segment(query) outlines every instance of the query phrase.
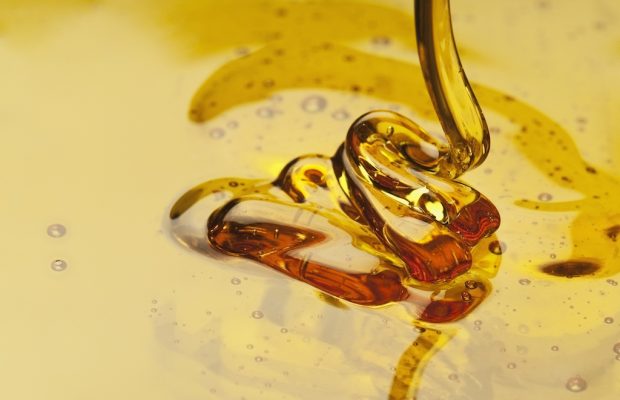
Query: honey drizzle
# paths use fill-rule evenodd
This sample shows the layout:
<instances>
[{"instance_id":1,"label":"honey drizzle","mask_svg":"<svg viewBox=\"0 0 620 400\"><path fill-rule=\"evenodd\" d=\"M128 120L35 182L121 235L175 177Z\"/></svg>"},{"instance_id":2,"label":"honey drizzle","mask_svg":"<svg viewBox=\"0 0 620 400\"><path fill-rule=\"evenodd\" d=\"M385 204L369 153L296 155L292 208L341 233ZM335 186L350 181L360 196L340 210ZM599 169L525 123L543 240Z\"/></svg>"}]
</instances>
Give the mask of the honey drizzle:
<instances>
[{"instance_id":1,"label":"honey drizzle","mask_svg":"<svg viewBox=\"0 0 620 400\"><path fill-rule=\"evenodd\" d=\"M493 205L476 190L453 179L465 171L479 165L487 155L489 139L486 123L461 67L452 34L448 1L429 2L416 1L416 25L422 69L437 114L446 131L449 145L445 144L402 115L388 111L375 111L359 117L350 128L345 143L331 159L321 155L304 156L291 161L273 183L244 181L236 178L209 181L191 190L179 199L170 212L171 219L176 220L201 199L219 192L229 192L233 197L208 217L206 238L210 246L225 254L255 260L294 278L306 282L332 296L358 304L375 306L402 301L412 304L414 315L426 322L444 322L459 319L476 306L485 296L489 287L484 278L475 272L469 272L467 282L477 282L473 291L464 286L465 278L457 279L470 269L472 262L471 249L482 239L491 235L499 225L499 214ZM377 261L369 271L359 272L344 259L321 261L321 246L328 246L331 239L347 237L354 250L373 255ZM195 238L191 242L177 234L180 240L191 247L204 250L209 247ZM449 46L442 48L438 42L443 36L452 39ZM310 227L319 220L320 229ZM430 296L423 291L435 290Z\"/></svg>"}]
</instances>

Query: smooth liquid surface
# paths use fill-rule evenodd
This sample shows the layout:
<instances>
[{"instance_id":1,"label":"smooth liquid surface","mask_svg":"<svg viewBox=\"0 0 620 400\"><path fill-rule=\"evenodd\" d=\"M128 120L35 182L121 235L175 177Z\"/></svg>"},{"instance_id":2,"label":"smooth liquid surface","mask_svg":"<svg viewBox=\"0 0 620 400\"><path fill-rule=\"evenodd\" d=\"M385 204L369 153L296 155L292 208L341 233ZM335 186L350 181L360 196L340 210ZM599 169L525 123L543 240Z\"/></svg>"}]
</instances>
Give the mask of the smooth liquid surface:
<instances>
[{"instance_id":1,"label":"smooth liquid surface","mask_svg":"<svg viewBox=\"0 0 620 400\"><path fill-rule=\"evenodd\" d=\"M359 22L335 35L365 68L342 68L340 56L310 65L292 45L286 68L329 69L335 81L353 84L372 81L372 71L391 71L383 79L345 95L321 89L290 91L224 115L203 126L187 123L188 101L212 70L238 58L237 48L254 35L217 15L229 15L227 10L173 5L163 7L67 2L45 8L28 8L3 20L2 67L3 107L10 116L2 119L3 131L12 133L2 158L6 193L3 212L9 249L5 252L4 313L8 323L4 331L4 393L15 398L125 398L129 395L166 399L185 395L206 398L336 396L379 399L399 385L393 369L397 364L416 365L420 343L431 346L446 336L420 335L398 308L366 311L325 298L322 303L308 286L242 265L233 268L180 250L159 231L166 204L196 182L223 176L274 177L293 155L328 152L337 148L353 117L377 108L411 107L417 120L433 118L422 80L409 76L415 47L410 38L409 4L354 8L371 31L357 29ZM615 115L618 56L613 2L585 8L563 2L505 4L476 2L463 5L454 2L455 26L465 64L491 128L494 149L482 168L466 175L466 181L494 200L504 218L498 236L503 254L492 295L467 318L451 325L450 340L426 363L418 398L518 398L534 393L547 398L615 398L619 363L613 350L618 338L617 244L608 234L617 222L618 119ZM282 22L282 42L303 30L325 38L334 18L346 21L345 6L315 19L307 9L290 8L287 16L306 15L313 23ZM600 267L592 274L568 278L549 275L541 270L545 264L588 259ZM250 17L279 21L274 9L249 9ZM59 222L68 228L62 239L47 236L47 226ZM213 40L185 40L204 33L206 17L212 17ZM70 266L60 273L51 269L50 263L60 257ZM255 72L277 82L278 73L271 66ZM571 82L571 96L557 95L564 82ZM35 21L43 10L48 17L45 23L15 23L11 21ZM248 101L257 101L258 86L246 93ZM240 89L220 84L219 94Z\"/></svg>"}]
</instances>

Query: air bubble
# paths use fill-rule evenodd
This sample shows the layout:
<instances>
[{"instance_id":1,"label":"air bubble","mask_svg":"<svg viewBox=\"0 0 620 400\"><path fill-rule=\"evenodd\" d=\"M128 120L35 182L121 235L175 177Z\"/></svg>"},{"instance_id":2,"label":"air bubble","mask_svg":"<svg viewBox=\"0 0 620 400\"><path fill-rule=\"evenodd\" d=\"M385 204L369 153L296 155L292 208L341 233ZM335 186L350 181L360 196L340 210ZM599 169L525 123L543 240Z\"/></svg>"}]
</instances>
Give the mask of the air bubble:
<instances>
[{"instance_id":1,"label":"air bubble","mask_svg":"<svg viewBox=\"0 0 620 400\"><path fill-rule=\"evenodd\" d=\"M615 344L613 348L613 351L619 355L620 355L620 342L619 342Z\"/></svg>"},{"instance_id":2,"label":"air bubble","mask_svg":"<svg viewBox=\"0 0 620 400\"><path fill-rule=\"evenodd\" d=\"M66 261L59 259L52 261L51 266L52 270L56 271L58 272L63 271L67 268L67 264Z\"/></svg>"},{"instance_id":3,"label":"air bubble","mask_svg":"<svg viewBox=\"0 0 620 400\"><path fill-rule=\"evenodd\" d=\"M310 113L314 113L322 111L326 107L327 103L326 99L320 96L310 96L306 98L302 101L301 106L303 110Z\"/></svg>"},{"instance_id":4,"label":"air bubble","mask_svg":"<svg viewBox=\"0 0 620 400\"><path fill-rule=\"evenodd\" d=\"M339 120L345 120L349 118L350 116L348 112L345 110L341 109L333 112L331 115L334 119Z\"/></svg>"},{"instance_id":5,"label":"air bubble","mask_svg":"<svg viewBox=\"0 0 620 400\"><path fill-rule=\"evenodd\" d=\"M553 199L553 197L551 194L542 192L538 195L538 199L545 202L549 201Z\"/></svg>"},{"instance_id":6,"label":"air bubble","mask_svg":"<svg viewBox=\"0 0 620 400\"><path fill-rule=\"evenodd\" d=\"M611 317L607 317L603 319L606 324L612 324L614 321L615 320Z\"/></svg>"},{"instance_id":7,"label":"air bubble","mask_svg":"<svg viewBox=\"0 0 620 400\"><path fill-rule=\"evenodd\" d=\"M209 131L209 133L210 137L214 139L218 139L222 138L225 134L225 131L221 128L214 128Z\"/></svg>"},{"instance_id":8,"label":"air bubble","mask_svg":"<svg viewBox=\"0 0 620 400\"><path fill-rule=\"evenodd\" d=\"M257 109L256 114L261 118L271 118L274 116L274 112L273 109L265 107L260 107L262 108Z\"/></svg>"},{"instance_id":9,"label":"air bubble","mask_svg":"<svg viewBox=\"0 0 620 400\"><path fill-rule=\"evenodd\" d=\"M256 356L254 359L255 361L260 363L261 362L264 360L263 357L259 356Z\"/></svg>"},{"instance_id":10,"label":"air bubble","mask_svg":"<svg viewBox=\"0 0 620 400\"><path fill-rule=\"evenodd\" d=\"M498 241L494 241L489 244L489 251L490 251L494 254L499 255L503 254L506 250L506 244L502 242Z\"/></svg>"},{"instance_id":11,"label":"air bubble","mask_svg":"<svg viewBox=\"0 0 620 400\"><path fill-rule=\"evenodd\" d=\"M241 284L241 280L240 279L235 277L231 279L231 284L236 285L237 285Z\"/></svg>"},{"instance_id":12,"label":"air bubble","mask_svg":"<svg viewBox=\"0 0 620 400\"><path fill-rule=\"evenodd\" d=\"M66 232L66 229L64 225L60 224L53 224L47 227L47 234L52 237L57 238L64 236Z\"/></svg>"},{"instance_id":13,"label":"air bubble","mask_svg":"<svg viewBox=\"0 0 620 400\"><path fill-rule=\"evenodd\" d=\"M558 351L559 349L559 347L555 345L551 347L551 350L554 351Z\"/></svg>"},{"instance_id":14,"label":"air bubble","mask_svg":"<svg viewBox=\"0 0 620 400\"><path fill-rule=\"evenodd\" d=\"M260 319L263 318L264 314L260 311L256 310L257 311L253 311L251 315L252 315L252 317L256 319Z\"/></svg>"},{"instance_id":15,"label":"air bubble","mask_svg":"<svg viewBox=\"0 0 620 400\"><path fill-rule=\"evenodd\" d=\"M466 288L470 289L474 289L478 286L476 281L470 280L469 280L465 282L465 284Z\"/></svg>"},{"instance_id":16,"label":"air bubble","mask_svg":"<svg viewBox=\"0 0 620 400\"><path fill-rule=\"evenodd\" d=\"M385 36L376 36L371 39L372 44L379 46L386 46L390 45L391 41L391 40L389 37Z\"/></svg>"},{"instance_id":17,"label":"air bubble","mask_svg":"<svg viewBox=\"0 0 620 400\"><path fill-rule=\"evenodd\" d=\"M288 331L288 329L286 328L281 328L280 331L282 333L287 333Z\"/></svg>"},{"instance_id":18,"label":"air bubble","mask_svg":"<svg viewBox=\"0 0 620 400\"><path fill-rule=\"evenodd\" d=\"M510 363L508 363L507 366L508 369L514 369L516 368L516 364L512 362Z\"/></svg>"},{"instance_id":19,"label":"air bubble","mask_svg":"<svg viewBox=\"0 0 620 400\"><path fill-rule=\"evenodd\" d=\"M607 279L607 283L613 286L617 286L618 284L618 282L612 279Z\"/></svg>"},{"instance_id":20,"label":"air bubble","mask_svg":"<svg viewBox=\"0 0 620 400\"><path fill-rule=\"evenodd\" d=\"M584 379L579 376L575 376L568 379L565 386L569 391L574 392L580 392L586 389L587 387L587 383Z\"/></svg>"},{"instance_id":21,"label":"air bubble","mask_svg":"<svg viewBox=\"0 0 620 400\"><path fill-rule=\"evenodd\" d=\"M448 375L448 379L452 381L458 381L459 379L458 375L454 373Z\"/></svg>"},{"instance_id":22,"label":"air bubble","mask_svg":"<svg viewBox=\"0 0 620 400\"><path fill-rule=\"evenodd\" d=\"M531 282L530 280L526 278L523 278L519 280L519 284L526 286L530 284Z\"/></svg>"}]
</instances>

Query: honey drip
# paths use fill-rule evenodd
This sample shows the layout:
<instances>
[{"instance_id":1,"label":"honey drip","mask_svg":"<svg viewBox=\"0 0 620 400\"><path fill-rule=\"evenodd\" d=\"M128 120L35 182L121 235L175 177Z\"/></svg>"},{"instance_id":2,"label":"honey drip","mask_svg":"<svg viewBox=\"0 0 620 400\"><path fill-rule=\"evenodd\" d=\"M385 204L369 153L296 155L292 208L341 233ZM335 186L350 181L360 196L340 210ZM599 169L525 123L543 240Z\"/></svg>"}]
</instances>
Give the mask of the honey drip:
<instances>
[{"instance_id":1,"label":"honey drip","mask_svg":"<svg viewBox=\"0 0 620 400\"><path fill-rule=\"evenodd\" d=\"M415 2L416 30L421 66L430 96L447 138L435 137L404 116L390 111L374 111L361 116L351 126L344 143L331 158L321 155L304 155L289 162L273 182L228 178L208 181L190 190L177 201L170 213L178 240L191 247L208 253L211 247L224 254L251 259L313 286L332 296L361 305L376 306L401 301L413 306L413 311L420 320L430 322L454 321L465 315L484 298L490 286L481 271L468 271L473 263L472 250L482 239L490 236L499 227L499 212L485 196L455 178L484 161L489 149L489 133L484 118L462 69L452 34L449 3L445 1ZM227 198L209 215L204 236L186 235L181 217L200 200L215 196ZM371 255L375 261L365 269L350 260L362 253ZM488 253L489 265L496 266L499 258Z\"/></svg>"}]
</instances>

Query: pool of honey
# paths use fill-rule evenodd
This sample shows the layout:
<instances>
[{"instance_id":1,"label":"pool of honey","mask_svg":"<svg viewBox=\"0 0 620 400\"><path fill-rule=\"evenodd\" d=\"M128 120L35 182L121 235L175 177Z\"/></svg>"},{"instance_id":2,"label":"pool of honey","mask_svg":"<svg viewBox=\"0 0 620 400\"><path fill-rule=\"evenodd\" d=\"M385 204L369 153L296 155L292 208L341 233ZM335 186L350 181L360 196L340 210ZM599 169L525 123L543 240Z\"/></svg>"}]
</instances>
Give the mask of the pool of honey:
<instances>
[{"instance_id":1,"label":"pool of honey","mask_svg":"<svg viewBox=\"0 0 620 400\"><path fill-rule=\"evenodd\" d=\"M0 4L0 127L5 139L0 156L4 255L1 301L5 324L0 341L2 383L0 394L14 398L78 398L349 399L517 399L525 397L615 399L620 391L620 287L620 211L620 116L614 111L619 107L620 8L612 1L595 1L588 7L562 1L452 2L454 29L462 61L491 130L491 151L485 163L460 178L490 199L502 215L502 226L474 261L493 254L499 262L472 264L484 273L489 292L475 309L456 322L422 322L410 308L399 303L369 307L340 300L248 260L224 257L206 248L203 255L180 246L172 237L168 215L175 200L198 183L224 177L272 181L290 160L304 154L334 154L354 119L371 109L395 110L435 133L442 133L426 92L416 54L410 1L203 1L64 1L8 1ZM193 229L203 229L208 216L196 210ZM370 260L358 254L354 264L361 269Z\"/></svg>"}]
</instances>

